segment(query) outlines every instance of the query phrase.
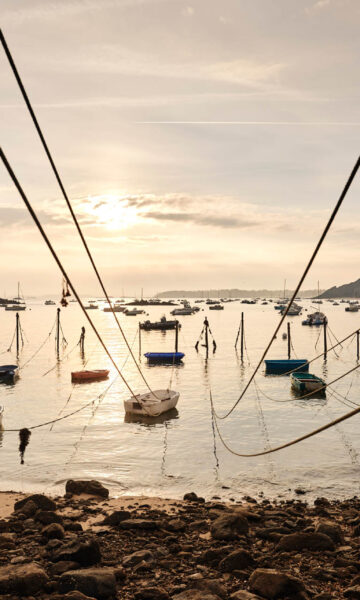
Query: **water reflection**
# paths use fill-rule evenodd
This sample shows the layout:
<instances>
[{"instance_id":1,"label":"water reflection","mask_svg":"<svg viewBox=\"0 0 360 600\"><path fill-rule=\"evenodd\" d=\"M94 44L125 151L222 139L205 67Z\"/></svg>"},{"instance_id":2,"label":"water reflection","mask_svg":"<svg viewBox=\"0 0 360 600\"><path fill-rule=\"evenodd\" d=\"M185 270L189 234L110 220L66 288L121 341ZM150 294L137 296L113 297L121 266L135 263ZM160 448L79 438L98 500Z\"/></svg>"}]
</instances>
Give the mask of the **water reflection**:
<instances>
[{"instance_id":1,"label":"water reflection","mask_svg":"<svg viewBox=\"0 0 360 600\"><path fill-rule=\"evenodd\" d=\"M140 415L129 413L125 413L124 418L124 423L135 423L143 425L149 427L154 427L160 424L168 424L172 420L179 418L179 414L178 409L174 408L156 417L152 417L148 415Z\"/></svg>"}]
</instances>

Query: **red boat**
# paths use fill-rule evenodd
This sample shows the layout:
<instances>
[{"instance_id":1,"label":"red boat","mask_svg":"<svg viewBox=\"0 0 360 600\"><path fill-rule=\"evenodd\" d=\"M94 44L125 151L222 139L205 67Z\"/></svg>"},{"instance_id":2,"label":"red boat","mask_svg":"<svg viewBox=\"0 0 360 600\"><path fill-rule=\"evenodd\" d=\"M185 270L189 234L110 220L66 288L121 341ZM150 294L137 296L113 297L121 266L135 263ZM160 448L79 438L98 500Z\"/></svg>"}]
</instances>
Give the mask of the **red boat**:
<instances>
[{"instance_id":1,"label":"red boat","mask_svg":"<svg viewBox=\"0 0 360 600\"><path fill-rule=\"evenodd\" d=\"M107 378L109 374L109 370L83 370L85 371L71 372L71 378L72 382L80 383L93 381L102 380Z\"/></svg>"}]
</instances>

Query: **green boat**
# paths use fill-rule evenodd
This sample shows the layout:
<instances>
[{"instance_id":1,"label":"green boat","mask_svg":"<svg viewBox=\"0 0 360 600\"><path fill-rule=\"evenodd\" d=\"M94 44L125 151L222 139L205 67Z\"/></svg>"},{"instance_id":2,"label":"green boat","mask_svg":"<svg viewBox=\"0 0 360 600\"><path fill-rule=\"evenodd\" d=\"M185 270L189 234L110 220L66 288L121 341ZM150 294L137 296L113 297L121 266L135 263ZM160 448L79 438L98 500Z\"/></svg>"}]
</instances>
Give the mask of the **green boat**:
<instances>
[{"instance_id":1,"label":"green boat","mask_svg":"<svg viewBox=\"0 0 360 600\"><path fill-rule=\"evenodd\" d=\"M291 373L290 377L293 388L302 393L308 393L321 391L325 394L326 384L324 380L313 374L309 373L302 373L294 372L296 373Z\"/></svg>"}]
</instances>

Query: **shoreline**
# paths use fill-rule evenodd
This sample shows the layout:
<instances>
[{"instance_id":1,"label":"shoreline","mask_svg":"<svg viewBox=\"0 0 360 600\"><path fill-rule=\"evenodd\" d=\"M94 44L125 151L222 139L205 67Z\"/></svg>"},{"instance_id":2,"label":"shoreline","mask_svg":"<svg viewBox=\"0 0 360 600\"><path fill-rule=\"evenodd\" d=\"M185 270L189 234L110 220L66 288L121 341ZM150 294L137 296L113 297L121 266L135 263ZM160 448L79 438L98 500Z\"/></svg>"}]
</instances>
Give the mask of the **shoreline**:
<instances>
[{"instance_id":1,"label":"shoreline","mask_svg":"<svg viewBox=\"0 0 360 600\"><path fill-rule=\"evenodd\" d=\"M44 600L250 600L281 598L304 600L360 599L360 499L356 497L345 500L330 501L321 497L309 505L304 496L290 500L280 499L274 501L244 497L233 502L225 502L216 496L208 501L192 492L185 494L182 500L142 496L109 497L109 492L100 482L69 480L64 495L51 497L40 494L25 494L12 491L0 493L0 593L5 600L17 600L21 596Z\"/></svg>"}]
</instances>

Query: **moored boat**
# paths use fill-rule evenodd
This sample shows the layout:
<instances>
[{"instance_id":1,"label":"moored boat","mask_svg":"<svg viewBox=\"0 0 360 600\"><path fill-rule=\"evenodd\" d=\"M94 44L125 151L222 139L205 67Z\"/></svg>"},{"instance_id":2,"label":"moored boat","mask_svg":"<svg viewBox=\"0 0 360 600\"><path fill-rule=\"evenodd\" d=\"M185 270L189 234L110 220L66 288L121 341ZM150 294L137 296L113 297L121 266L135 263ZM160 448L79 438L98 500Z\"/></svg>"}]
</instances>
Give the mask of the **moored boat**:
<instances>
[{"instance_id":1,"label":"moored boat","mask_svg":"<svg viewBox=\"0 0 360 600\"><path fill-rule=\"evenodd\" d=\"M170 314L175 315L173 316L180 315L190 315L194 314L194 312L192 308L180 308L176 309L173 309Z\"/></svg>"},{"instance_id":2,"label":"moored boat","mask_svg":"<svg viewBox=\"0 0 360 600\"><path fill-rule=\"evenodd\" d=\"M168 389L166 390L157 390L148 393L135 395L124 401L124 408L126 413L129 413L141 415L146 415L152 417L156 417L174 408L177 404L179 397L179 393Z\"/></svg>"},{"instance_id":3,"label":"moored boat","mask_svg":"<svg viewBox=\"0 0 360 600\"><path fill-rule=\"evenodd\" d=\"M147 331L154 330L171 330L176 329L177 325L180 329L181 325L178 320L167 320L165 315L159 321L155 322L151 322L149 319L144 322L139 324L140 329Z\"/></svg>"},{"instance_id":4,"label":"moored boat","mask_svg":"<svg viewBox=\"0 0 360 600\"><path fill-rule=\"evenodd\" d=\"M134 308L132 309L126 309L124 312L125 315L128 316L135 316L139 314L142 314L146 311L139 309Z\"/></svg>"},{"instance_id":5,"label":"moored boat","mask_svg":"<svg viewBox=\"0 0 360 600\"><path fill-rule=\"evenodd\" d=\"M0 380L10 381L14 381L18 374L18 366L16 365L1 365L0 368Z\"/></svg>"},{"instance_id":6,"label":"moored boat","mask_svg":"<svg viewBox=\"0 0 360 600\"><path fill-rule=\"evenodd\" d=\"M269 359L264 361L266 366L266 374L277 374L279 375L284 374L288 374L293 371L300 372L307 372L309 368L309 362L305 359Z\"/></svg>"},{"instance_id":7,"label":"moored boat","mask_svg":"<svg viewBox=\"0 0 360 600\"><path fill-rule=\"evenodd\" d=\"M85 306L85 309L88 310L94 310L99 308L98 305L95 304L90 302L88 306Z\"/></svg>"},{"instance_id":8,"label":"moored boat","mask_svg":"<svg viewBox=\"0 0 360 600\"><path fill-rule=\"evenodd\" d=\"M291 384L298 392L307 393L323 391L325 394L326 384L323 379L313 374L309 373L303 373L295 372L290 375Z\"/></svg>"},{"instance_id":9,"label":"moored boat","mask_svg":"<svg viewBox=\"0 0 360 600\"><path fill-rule=\"evenodd\" d=\"M109 370L82 370L84 371L72 372L71 377L72 382L80 383L84 382L88 382L102 380L107 378L109 374Z\"/></svg>"},{"instance_id":10,"label":"moored boat","mask_svg":"<svg viewBox=\"0 0 360 600\"><path fill-rule=\"evenodd\" d=\"M47 305L55 305L56 303L52 300L46 300L44 304Z\"/></svg>"},{"instance_id":11,"label":"moored boat","mask_svg":"<svg viewBox=\"0 0 360 600\"><path fill-rule=\"evenodd\" d=\"M209 306L209 310L224 310L224 306L220 304L216 304Z\"/></svg>"},{"instance_id":12,"label":"moored boat","mask_svg":"<svg viewBox=\"0 0 360 600\"><path fill-rule=\"evenodd\" d=\"M112 307L105 307L103 308L103 312L123 312L125 311L125 307L123 306L115 305L111 308Z\"/></svg>"},{"instance_id":13,"label":"moored boat","mask_svg":"<svg viewBox=\"0 0 360 600\"><path fill-rule=\"evenodd\" d=\"M148 359L149 362L154 362L170 364L181 361L185 354L181 352L148 352L143 355Z\"/></svg>"},{"instance_id":14,"label":"moored boat","mask_svg":"<svg viewBox=\"0 0 360 600\"><path fill-rule=\"evenodd\" d=\"M302 325L317 326L324 324L327 319L324 313L317 311L307 316L309 317L303 321L302 320Z\"/></svg>"}]
</instances>

